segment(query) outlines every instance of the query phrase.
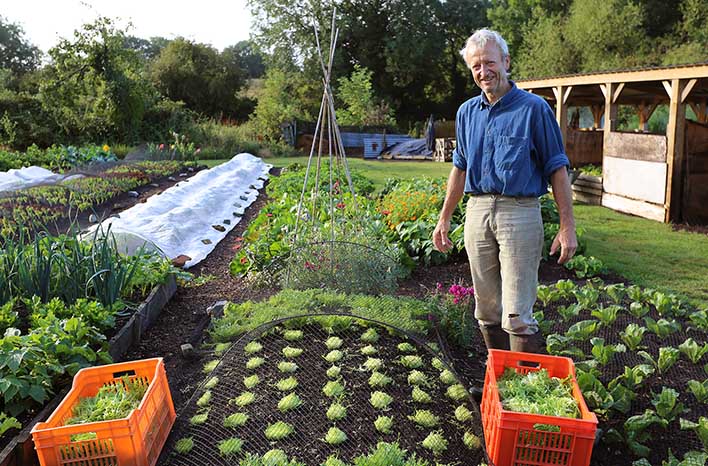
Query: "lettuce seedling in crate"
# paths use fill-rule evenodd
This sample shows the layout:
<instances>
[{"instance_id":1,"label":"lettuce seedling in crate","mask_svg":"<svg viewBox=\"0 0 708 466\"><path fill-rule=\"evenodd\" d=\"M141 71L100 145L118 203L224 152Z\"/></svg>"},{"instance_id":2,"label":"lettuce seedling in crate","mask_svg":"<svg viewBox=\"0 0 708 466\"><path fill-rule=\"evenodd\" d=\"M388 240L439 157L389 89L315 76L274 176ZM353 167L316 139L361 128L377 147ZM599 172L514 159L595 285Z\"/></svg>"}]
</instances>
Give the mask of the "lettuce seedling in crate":
<instances>
[{"instance_id":1,"label":"lettuce seedling in crate","mask_svg":"<svg viewBox=\"0 0 708 466\"><path fill-rule=\"evenodd\" d=\"M388 409L389 406L393 399L391 396L384 392L378 391L374 391L371 395L370 402L373 407L377 409L384 410Z\"/></svg>"},{"instance_id":2,"label":"lettuce seedling in crate","mask_svg":"<svg viewBox=\"0 0 708 466\"><path fill-rule=\"evenodd\" d=\"M265 363L265 359L261 357L251 357L246 363L246 369L249 370L253 370L259 367L263 364Z\"/></svg>"},{"instance_id":3,"label":"lettuce seedling in crate","mask_svg":"<svg viewBox=\"0 0 708 466\"><path fill-rule=\"evenodd\" d=\"M209 411L207 408L207 410L201 413L196 414L190 418L190 421L189 421L191 425L201 425L205 423L208 419Z\"/></svg>"},{"instance_id":4,"label":"lettuce seedling in crate","mask_svg":"<svg viewBox=\"0 0 708 466\"><path fill-rule=\"evenodd\" d=\"M243 441L238 438L234 437L220 441L218 446L221 456L225 457L229 457L237 454L241 452L243 445Z\"/></svg>"},{"instance_id":5,"label":"lettuce seedling in crate","mask_svg":"<svg viewBox=\"0 0 708 466\"><path fill-rule=\"evenodd\" d=\"M280 440L286 438L294 432L294 428L289 424L282 421L279 421L275 423L268 426L264 432L265 436L269 440Z\"/></svg>"},{"instance_id":6,"label":"lettuce seedling in crate","mask_svg":"<svg viewBox=\"0 0 708 466\"><path fill-rule=\"evenodd\" d=\"M246 391L243 392L237 397L229 401L230 404L235 404L236 406L243 407L252 404L256 399L255 395L251 392Z\"/></svg>"},{"instance_id":7,"label":"lettuce seedling in crate","mask_svg":"<svg viewBox=\"0 0 708 466\"><path fill-rule=\"evenodd\" d=\"M343 342L341 338L334 336L328 338L325 342L327 349L331 350L338 349L342 346Z\"/></svg>"},{"instance_id":8,"label":"lettuce seedling in crate","mask_svg":"<svg viewBox=\"0 0 708 466\"><path fill-rule=\"evenodd\" d=\"M360 340L366 343L376 343L379 339L380 337L378 333L375 328L369 328L368 330L361 335Z\"/></svg>"},{"instance_id":9,"label":"lettuce seedling in crate","mask_svg":"<svg viewBox=\"0 0 708 466\"><path fill-rule=\"evenodd\" d=\"M285 396L279 400L278 405L278 409L282 412L286 412L296 408L302 405L302 401L298 395L294 392Z\"/></svg>"},{"instance_id":10,"label":"lettuce seedling in crate","mask_svg":"<svg viewBox=\"0 0 708 466\"><path fill-rule=\"evenodd\" d=\"M287 330L283 332L283 336L285 340L290 341L297 341L302 340L303 336L303 331L301 330Z\"/></svg>"},{"instance_id":11,"label":"lettuce seedling in crate","mask_svg":"<svg viewBox=\"0 0 708 466\"><path fill-rule=\"evenodd\" d=\"M689 337L683 343L679 345L678 349L694 364L698 364L700 360L707 351L708 353L708 343L701 346L696 343L693 339Z\"/></svg>"},{"instance_id":12,"label":"lettuce seedling in crate","mask_svg":"<svg viewBox=\"0 0 708 466\"><path fill-rule=\"evenodd\" d=\"M297 364L293 362L289 362L283 361L278 364L278 368L281 373L291 373L295 372L298 368Z\"/></svg>"},{"instance_id":13,"label":"lettuce seedling in crate","mask_svg":"<svg viewBox=\"0 0 708 466\"><path fill-rule=\"evenodd\" d=\"M412 393L412 398L414 402L419 403L426 404L432 402L432 397L425 391L418 386L414 386Z\"/></svg>"},{"instance_id":14,"label":"lettuce seedling in crate","mask_svg":"<svg viewBox=\"0 0 708 466\"><path fill-rule=\"evenodd\" d=\"M415 353L416 351L415 347L410 343L408 342L404 342L397 345L398 350L403 353Z\"/></svg>"},{"instance_id":15,"label":"lettuce seedling in crate","mask_svg":"<svg viewBox=\"0 0 708 466\"><path fill-rule=\"evenodd\" d=\"M414 415L407 417L411 420L416 424L422 427L431 428L439 424L440 420L438 416L434 415L431 411L427 410L416 410Z\"/></svg>"},{"instance_id":16,"label":"lettuce seedling in crate","mask_svg":"<svg viewBox=\"0 0 708 466\"><path fill-rule=\"evenodd\" d=\"M335 363L340 361L344 356L343 352L339 350L330 350L324 357L325 360L330 363Z\"/></svg>"},{"instance_id":17,"label":"lettuce seedling in crate","mask_svg":"<svg viewBox=\"0 0 708 466\"><path fill-rule=\"evenodd\" d=\"M369 357L364 363L362 366L364 370L373 372L378 370L382 368L383 367L383 363L381 359L377 358L373 358Z\"/></svg>"},{"instance_id":18,"label":"lettuce seedling in crate","mask_svg":"<svg viewBox=\"0 0 708 466\"><path fill-rule=\"evenodd\" d=\"M391 383L392 379L386 375L378 371L374 371L371 375L368 382L370 387L375 388L385 387Z\"/></svg>"},{"instance_id":19,"label":"lettuce seedling in crate","mask_svg":"<svg viewBox=\"0 0 708 466\"><path fill-rule=\"evenodd\" d=\"M428 379L426 375L422 372L417 370L412 370L409 374L407 380L409 385L414 385L418 386L423 385L428 385Z\"/></svg>"},{"instance_id":20,"label":"lettuce seedling in crate","mask_svg":"<svg viewBox=\"0 0 708 466\"><path fill-rule=\"evenodd\" d=\"M347 435L341 430L336 427L330 427L326 435L324 440L329 444L334 445L339 445L347 440Z\"/></svg>"},{"instance_id":21,"label":"lettuce seedling in crate","mask_svg":"<svg viewBox=\"0 0 708 466\"><path fill-rule=\"evenodd\" d=\"M182 438L177 441L174 448L178 454L187 454L192 450L194 446L194 442L192 437L185 437L187 438Z\"/></svg>"},{"instance_id":22,"label":"lettuce seedling in crate","mask_svg":"<svg viewBox=\"0 0 708 466\"><path fill-rule=\"evenodd\" d=\"M299 385L298 380L291 376L287 378L279 380L276 384L276 388L280 391L284 391L285 392L293 390Z\"/></svg>"},{"instance_id":23,"label":"lettuce seedling in crate","mask_svg":"<svg viewBox=\"0 0 708 466\"><path fill-rule=\"evenodd\" d=\"M388 416L378 416L374 423L376 430L385 434L389 434L393 425L393 418Z\"/></svg>"},{"instance_id":24,"label":"lettuce seedling in crate","mask_svg":"<svg viewBox=\"0 0 708 466\"><path fill-rule=\"evenodd\" d=\"M255 341L251 341L244 347L244 351L246 355L250 355L255 353L261 351L263 347L259 342Z\"/></svg>"},{"instance_id":25,"label":"lettuce seedling in crate","mask_svg":"<svg viewBox=\"0 0 708 466\"><path fill-rule=\"evenodd\" d=\"M223 422L224 427L229 428L241 427L241 426L245 425L249 418L249 416L245 413L240 412L236 412L226 417Z\"/></svg>"},{"instance_id":26,"label":"lettuce seedling in crate","mask_svg":"<svg viewBox=\"0 0 708 466\"><path fill-rule=\"evenodd\" d=\"M338 381L328 381L323 388L323 392L326 396L331 398L334 397L340 397L344 392L344 385Z\"/></svg>"},{"instance_id":27,"label":"lettuce seedling in crate","mask_svg":"<svg viewBox=\"0 0 708 466\"><path fill-rule=\"evenodd\" d=\"M478 436L471 432L467 431L463 435L463 443L468 449L478 451L481 447L481 440Z\"/></svg>"},{"instance_id":28,"label":"lettuce seedling in crate","mask_svg":"<svg viewBox=\"0 0 708 466\"><path fill-rule=\"evenodd\" d=\"M400 364L409 369L419 369L424 365L423 360L420 356L412 355L408 355L406 356L402 356L399 360Z\"/></svg>"},{"instance_id":29,"label":"lettuce seedling in crate","mask_svg":"<svg viewBox=\"0 0 708 466\"><path fill-rule=\"evenodd\" d=\"M287 358L294 358L298 357L303 353L303 349L288 346L282 349L282 354Z\"/></svg>"},{"instance_id":30,"label":"lettuce seedling in crate","mask_svg":"<svg viewBox=\"0 0 708 466\"><path fill-rule=\"evenodd\" d=\"M341 367L339 366L334 365L327 369L326 374L329 378L334 379L338 378L340 376L341 372Z\"/></svg>"},{"instance_id":31,"label":"lettuce seedling in crate","mask_svg":"<svg viewBox=\"0 0 708 466\"><path fill-rule=\"evenodd\" d=\"M360 349L360 352L365 356L372 356L378 353L378 351L375 347L371 345L367 345Z\"/></svg>"},{"instance_id":32,"label":"lettuce seedling in crate","mask_svg":"<svg viewBox=\"0 0 708 466\"><path fill-rule=\"evenodd\" d=\"M432 451L435 456L436 456L442 453L447 449L448 443L441 431L436 431L431 433L423 440L422 445L423 447Z\"/></svg>"},{"instance_id":33,"label":"lettuce seedling in crate","mask_svg":"<svg viewBox=\"0 0 708 466\"><path fill-rule=\"evenodd\" d=\"M245 388L250 389L260 383L260 379L258 375L256 374L246 377L244 377L243 381Z\"/></svg>"},{"instance_id":34,"label":"lettuce seedling in crate","mask_svg":"<svg viewBox=\"0 0 708 466\"><path fill-rule=\"evenodd\" d=\"M333 402L329 407L326 413L326 417L331 421L337 421L342 419L346 417L347 413L347 408L343 405L337 402Z\"/></svg>"}]
</instances>

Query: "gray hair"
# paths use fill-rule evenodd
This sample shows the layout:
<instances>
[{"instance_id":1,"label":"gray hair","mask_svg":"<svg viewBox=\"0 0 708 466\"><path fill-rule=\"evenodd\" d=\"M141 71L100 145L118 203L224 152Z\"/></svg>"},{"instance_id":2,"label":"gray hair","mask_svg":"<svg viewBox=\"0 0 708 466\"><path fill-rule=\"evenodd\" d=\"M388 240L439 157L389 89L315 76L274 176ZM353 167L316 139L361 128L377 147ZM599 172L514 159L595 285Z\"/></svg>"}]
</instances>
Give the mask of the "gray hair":
<instances>
[{"instance_id":1,"label":"gray hair","mask_svg":"<svg viewBox=\"0 0 708 466\"><path fill-rule=\"evenodd\" d=\"M488 41L492 41L498 46L503 58L509 56L509 52L507 43L498 32L486 28L482 28L474 32L467 40L464 48L459 52L465 61L465 63L468 63L467 58L467 53L477 48L482 48L486 45Z\"/></svg>"}]
</instances>

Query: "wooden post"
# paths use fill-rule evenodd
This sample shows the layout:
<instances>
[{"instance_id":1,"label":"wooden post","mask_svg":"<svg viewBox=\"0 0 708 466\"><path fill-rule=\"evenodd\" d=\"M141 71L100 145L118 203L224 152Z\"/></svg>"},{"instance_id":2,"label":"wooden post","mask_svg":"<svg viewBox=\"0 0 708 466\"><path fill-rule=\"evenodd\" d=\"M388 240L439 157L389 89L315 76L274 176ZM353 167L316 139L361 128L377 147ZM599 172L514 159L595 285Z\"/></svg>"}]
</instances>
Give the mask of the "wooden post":
<instances>
[{"instance_id":1,"label":"wooden post","mask_svg":"<svg viewBox=\"0 0 708 466\"><path fill-rule=\"evenodd\" d=\"M697 103L688 103L696 115L697 121L701 123L708 123L708 100L707 102Z\"/></svg>"},{"instance_id":2,"label":"wooden post","mask_svg":"<svg viewBox=\"0 0 708 466\"><path fill-rule=\"evenodd\" d=\"M657 107L656 103L652 104L648 104L645 102L641 102L637 107L638 111L639 121L639 130L644 132L648 132L648 121L653 113Z\"/></svg>"},{"instance_id":3,"label":"wooden post","mask_svg":"<svg viewBox=\"0 0 708 466\"><path fill-rule=\"evenodd\" d=\"M604 116L604 123L603 128L604 132L603 141L603 157L608 154L608 143L611 132L616 129L617 111L617 107L613 100L616 88L616 84L612 83L607 83L600 86L605 97Z\"/></svg>"},{"instance_id":4,"label":"wooden post","mask_svg":"<svg viewBox=\"0 0 708 466\"><path fill-rule=\"evenodd\" d=\"M601 122L604 111L604 105L591 105L590 109L593 116L593 129L599 129L601 126Z\"/></svg>"},{"instance_id":5,"label":"wooden post","mask_svg":"<svg viewBox=\"0 0 708 466\"><path fill-rule=\"evenodd\" d=\"M667 160L668 164L667 173L665 211L665 222L679 221L681 217L682 180L683 175L685 148L685 105L682 101L682 93L686 80L674 79L670 82L663 81L664 86L669 94L670 98L669 111L669 119L667 127Z\"/></svg>"},{"instance_id":6,"label":"wooden post","mask_svg":"<svg viewBox=\"0 0 708 466\"><path fill-rule=\"evenodd\" d=\"M568 124L567 107L566 103L572 89L572 86L557 86L553 88L554 95L556 99L556 107L555 105L556 118L560 129L564 144L567 140Z\"/></svg>"}]
</instances>

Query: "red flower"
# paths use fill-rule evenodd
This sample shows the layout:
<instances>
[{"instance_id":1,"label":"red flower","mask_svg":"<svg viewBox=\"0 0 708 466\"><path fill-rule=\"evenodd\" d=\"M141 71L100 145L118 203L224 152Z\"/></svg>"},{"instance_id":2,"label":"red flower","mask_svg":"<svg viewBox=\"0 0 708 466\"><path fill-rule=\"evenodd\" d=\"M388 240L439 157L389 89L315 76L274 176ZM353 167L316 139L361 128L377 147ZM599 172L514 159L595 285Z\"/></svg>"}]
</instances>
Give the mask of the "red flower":
<instances>
[{"instance_id":1,"label":"red flower","mask_svg":"<svg viewBox=\"0 0 708 466\"><path fill-rule=\"evenodd\" d=\"M162 142L159 146L159 150L163 150L164 149L164 145Z\"/></svg>"},{"instance_id":2,"label":"red flower","mask_svg":"<svg viewBox=\"0 0 708 466\"><path fill-rule=\"evenodd\" d=\"M267 218L268 217L272 217L274 215L271 213L266 213Z\"/></svg>"},{"instance_id":3,"label":"red flower","mask_svg":"<svg viewBox=\"0 0 708 466\"><path fill-rule=\"evenodd\" d=\"M235 241L240 242L244 240L244 238L242 237L237 237L236 236Z\"/></svg>"},{"instance_id":4,"label":"red flower","mask_svg":"<svg viewBox=\"0 0 708 466\"><path fill-rule=\"evenodd\" d=\"M248 261L249 260L245 257L243 257L240 259L240 263L242 264L246 264Z\"/></svg>"},{"instance_id":5,"label":"red flower","mask_svg":"<svg viewBox=\"0 0 708 466\"><path fill-rule=\"evenodd\" d=\"M235 250L239 250L241 247L241 245L237 244L233 246L234 251Z\"/></svg>"},{"instance_id":6,"label":"red flower","mask_svg":"<svg viewBox=\"0 0 708 466\"><path fill-rule=\"evenodd\" d=\"M341 202L336 204L336 208L341 209L343 209L345 207L345 203Z\"/></svg>"},{"instance_id":7,"label":"red flower","mask_svg":"<svg viewBox=\"0 0 708 466\"><path fill-rule=\"evenodd\" d=\"M383 210L381 213L384 215L389 215L391 212L388 210Z\"/></svg>"}]
</instances>

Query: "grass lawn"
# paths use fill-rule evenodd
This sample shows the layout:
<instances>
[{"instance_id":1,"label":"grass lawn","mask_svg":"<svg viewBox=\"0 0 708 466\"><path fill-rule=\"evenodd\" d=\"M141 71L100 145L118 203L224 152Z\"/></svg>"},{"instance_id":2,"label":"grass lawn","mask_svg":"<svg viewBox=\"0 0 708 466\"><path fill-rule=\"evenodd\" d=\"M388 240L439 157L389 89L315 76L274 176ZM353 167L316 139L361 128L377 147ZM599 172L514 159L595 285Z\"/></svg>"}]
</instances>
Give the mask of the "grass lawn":
<instances>
[{"instance_id":1,"label":"grass lawn","mask_svg":"<svg viewBox=\"0 0 708 466\"><path fill-rule=\"evenodd\" d=\"M670 225L619 213L603 207L578 204L574 207L577 223L586 230L585 237L588 244L588 253L602 260L608 268L638 285L679 293L689 298L693 304L708 308L708 236L701 234L673 231ZM359 158L348 158L350 167L370 178L380 187L388 177L408 178L416 176L447 177L451 167L450 163L371 160L363 160ZM290 157L286 158L268 158L267 162L279 167L295 162L307 164L307 157ZM200 162L213 167L225 160L205 160Z\"/></svg>"},{"instance_id":2,"label":"grass lawn","mask_svg":"<svg viewBox=\"0 0 708 466\"><path fill-rule=\"evenodd\" d=\"M619 213L603 207L578 204L574 208L577 224L587 230L585 235L588 245L588 255L593 255L603 261L608 268L640 286L672 291L687 296L694 304L704 307L708 307L708 235L678 231L672 231L671 225Z\"/></svg>"}]
</instances>

